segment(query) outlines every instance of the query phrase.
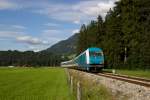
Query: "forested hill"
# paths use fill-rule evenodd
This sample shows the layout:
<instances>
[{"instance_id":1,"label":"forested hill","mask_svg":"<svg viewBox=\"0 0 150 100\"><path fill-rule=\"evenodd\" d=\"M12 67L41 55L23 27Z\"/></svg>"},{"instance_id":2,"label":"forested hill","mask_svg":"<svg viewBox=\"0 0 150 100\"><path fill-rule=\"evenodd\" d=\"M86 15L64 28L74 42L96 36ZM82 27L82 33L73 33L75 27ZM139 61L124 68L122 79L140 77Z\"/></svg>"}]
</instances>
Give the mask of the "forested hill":
<instances>
[{"instance_id":1,"label":"forested hill","mask_svg":"<svg viewBox=\"0 0 150 100\"><path fill-rule=\"evenodd\" d=\"M77 34L75 34L69 38L65 40L59 42L55 44L49 48L43 51L50 52L56 54L65 55L63 54L67 55L70 54L74 54L76 51L76 47L78 39L79 34L75 33Z\"/></svg>"}]
</instances>

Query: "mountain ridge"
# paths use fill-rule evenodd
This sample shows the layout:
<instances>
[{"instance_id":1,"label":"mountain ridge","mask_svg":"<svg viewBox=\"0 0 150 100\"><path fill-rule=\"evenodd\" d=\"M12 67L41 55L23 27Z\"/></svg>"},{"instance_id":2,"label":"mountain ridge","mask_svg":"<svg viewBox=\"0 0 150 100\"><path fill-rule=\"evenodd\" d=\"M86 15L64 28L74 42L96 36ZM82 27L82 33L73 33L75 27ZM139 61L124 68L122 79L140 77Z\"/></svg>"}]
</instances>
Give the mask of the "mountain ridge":
<instances>
[{"instance_id":1,"label":"mountain ridge","mask_svg":"<svg viewBox=\"0 0 150 100\"><path fill-rule=\"evenodd\" d=\"M49 52L60 55L66 55L75 54L76 52L76 45L78 40L79 34L80 33L75 33L75 34L68 38L68 39L60 41L50 47L43 51Z\"/></svg>"}]
</instances>

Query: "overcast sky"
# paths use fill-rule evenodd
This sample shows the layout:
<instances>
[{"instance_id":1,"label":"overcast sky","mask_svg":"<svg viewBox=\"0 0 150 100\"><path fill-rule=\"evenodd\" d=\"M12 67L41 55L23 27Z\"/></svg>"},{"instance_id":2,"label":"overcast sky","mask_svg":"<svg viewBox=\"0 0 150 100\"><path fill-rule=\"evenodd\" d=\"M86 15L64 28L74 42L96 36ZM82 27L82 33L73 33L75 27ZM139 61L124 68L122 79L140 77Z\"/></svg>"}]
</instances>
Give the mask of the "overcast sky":
<instances>
[{"instance_id":1,"label":"overcast sky","mask_svg":"<svg viewBox=\"0 0 150 100\"><path fill-rule=\"evenodd\" d=\"M80 27L83 23L87 24L91 20L92 20L96 19L97 15L101 14L103 18L104 18L108 10L114 6L114 2L118 0L0 0L0 50L19 50L23 51L28 50L32 50L37 51L42 50L49 47L55 43L61 40L63 40L69 37L78 31Z\"/></svg>"}]
</instances>

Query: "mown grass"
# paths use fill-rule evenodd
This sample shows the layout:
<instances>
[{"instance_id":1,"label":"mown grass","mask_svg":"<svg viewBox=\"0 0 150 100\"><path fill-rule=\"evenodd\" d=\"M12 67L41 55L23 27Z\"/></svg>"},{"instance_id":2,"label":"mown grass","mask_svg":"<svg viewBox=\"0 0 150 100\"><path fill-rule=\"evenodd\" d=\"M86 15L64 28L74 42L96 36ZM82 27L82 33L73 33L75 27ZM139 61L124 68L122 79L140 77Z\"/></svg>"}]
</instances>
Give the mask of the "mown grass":
<instances>
[{"instance_id":1,"label":"mown grass","mask_svg":"<svg viewBox=\"0 0 150 100\"><path fill-rule=\"evenodd\" d=\"M121 74L125 75L132 76L140 77L150 79L150 70L121 70L117 69L116 71L115 69L116 74ZM112 72L112 69L103 69L106 71Z\"/></svg>"},{"instance_id":2,"label":"mown grass","mask_svg":"<svg viewBox=\"0 0 150 100\"><path fill-rule=\"evenodd\" d=\"M69 88L67 82L67 78L64 70L59 68L0 68L0 100L72 100L72 96L70 93Z\"/></svg>"}]
</instances>

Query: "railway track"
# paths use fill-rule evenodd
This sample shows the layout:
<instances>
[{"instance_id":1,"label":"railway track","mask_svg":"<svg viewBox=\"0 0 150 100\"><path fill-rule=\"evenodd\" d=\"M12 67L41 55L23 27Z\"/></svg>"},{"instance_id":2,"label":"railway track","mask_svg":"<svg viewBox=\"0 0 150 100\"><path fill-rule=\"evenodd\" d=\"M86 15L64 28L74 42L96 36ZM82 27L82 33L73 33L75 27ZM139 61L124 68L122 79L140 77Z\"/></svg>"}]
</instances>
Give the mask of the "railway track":
<instances>
[{"instance_id":1,"label":"railway track","mask_svg":"<svg viewBox=\"0 0 150 100\"><path fill-rule=\"evenodd\" d=\"M95 74L97 75L110 78L119 80L131 83L143 86L148 87L150 88L150 80L149 79L145 79L136 77L132 77L124 75L113 74L104 72L103 73L99 73Z\"/></svg>"},{"instance_id":2,"label":"railway track","mask_svg":"<svg viewBox=\"0 0 150 100\"><path fill-rule=\"evenodd\" d=\"M142 86L150 88L150 79L147 79L136 77L131 76L133 77L130 76L124 75L115 74L108 72L107 72L93 73L82 70L80 70L76 69L76 70L88 73L96 75L105 77L114 79L124 81L130 83L136 84Z\"/></svg>"}]
</instances>

